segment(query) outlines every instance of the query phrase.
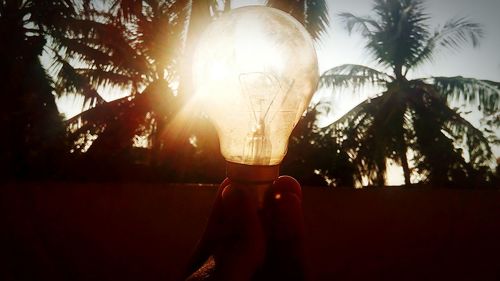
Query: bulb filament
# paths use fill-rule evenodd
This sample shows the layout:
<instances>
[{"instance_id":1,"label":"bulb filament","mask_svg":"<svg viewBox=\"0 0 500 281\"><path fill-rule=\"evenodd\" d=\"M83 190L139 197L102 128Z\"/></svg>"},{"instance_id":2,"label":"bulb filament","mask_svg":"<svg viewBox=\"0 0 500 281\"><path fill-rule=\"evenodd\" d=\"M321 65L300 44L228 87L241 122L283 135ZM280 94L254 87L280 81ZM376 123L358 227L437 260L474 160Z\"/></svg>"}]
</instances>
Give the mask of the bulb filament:
<instances>
[{"instance_id":1,"label":"bulb filament","mask_svg":"<svg viewBox=\"0 0 500 281\"><path fill-rule=\"evenodd\" d=\"M269 139L269 135L267 123L269 123L275 112L271 111L272 106L279 94L281 89L279 81L273 74L269 73L256 72L254 73L246 73L240 75L240 83L242 87L242 91L247 101L254 120L251 131L247 138L244 150L244 162L251 163L256 163L264 165L269 164L272 152L272 145Z\"/></svg>"}]
</instances>

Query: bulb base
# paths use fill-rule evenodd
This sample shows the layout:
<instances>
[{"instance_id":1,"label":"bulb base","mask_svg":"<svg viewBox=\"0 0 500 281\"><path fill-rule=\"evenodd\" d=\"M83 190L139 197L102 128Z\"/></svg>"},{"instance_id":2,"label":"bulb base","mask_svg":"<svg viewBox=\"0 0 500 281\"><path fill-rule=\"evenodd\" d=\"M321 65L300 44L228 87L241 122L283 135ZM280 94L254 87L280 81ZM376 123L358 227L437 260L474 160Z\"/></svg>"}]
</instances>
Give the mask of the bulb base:
<instances>
[{"instance_id":1,"label":"bulb base","mask_svg":"<svg viewBox=\"0 0 500 281\"><path fill-rule=\"evenodd\" d=\"M237 188L241 188L251 196L252 196L259 209L262 208L265 194L274 181L279 177L279 165L249 165L230 162L226 162L226 170L227 176L230 180L232 185Z\"/></svg>"},{"instance_id":2,"label":"bulb base","mask_svg":"<svg viewBox=\"0 0 500 281\"><path fill-rule=\"evenodd\" d=\"M228 178L236 182L252 184L267 183L272 183L279 175L279 165L249 165L236 163L227 161L226 164L226 171Z\"/></svg>"}]
</instances>

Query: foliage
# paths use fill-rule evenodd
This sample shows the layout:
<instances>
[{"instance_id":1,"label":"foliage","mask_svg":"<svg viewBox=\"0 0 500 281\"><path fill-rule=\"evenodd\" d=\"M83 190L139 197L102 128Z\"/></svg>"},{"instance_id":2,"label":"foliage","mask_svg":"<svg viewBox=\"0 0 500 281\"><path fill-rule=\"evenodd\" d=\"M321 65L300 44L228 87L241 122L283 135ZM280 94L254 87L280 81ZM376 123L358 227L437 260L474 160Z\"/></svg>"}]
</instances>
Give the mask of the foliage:
<instances>
[{"instance_id":1,"label":"foliage","mask_svg":"<svg viewBox=\"0 0 500 281\"><path fill-rule=\"evenodd\" d=\"M0 5L0 59L2 63L0 70L0 92L2 96L3 104L0 116L0 130L8 136L2 138L0 146L0 176L5 180L38 177L51 178L57 175L59 166L65 155L64 129L61 117L58 112L53 94L54 86L42 65L40 57L47 46L46 42L50 42L62 39L72 27L71 23L74 19L77 13L74 2L70 0L61 1L1 0ZM64 48L61 44L56 48Z\"/></svg>"},{"instance_id":2,"label":"foliage","mask_svg":"<svg viewBox=\"0 0 500 281\"><path fill-rule=\"evenodd\" d=\"M367 177L369 184L384 185L386 175L386 163L389 158L403 167L406 184L410 184L412 177L418 176L415 180L437 184L460 183L483 181L488 178L487 166L491 163L492 155L488 141L482 133L463 118L457 111L450 108L448 103L455 101L474 103L484 112L498 112L500 88L498 82L459 77L434 77L419 79L408 79L408 72L423 63L430 61L439 49L457 49L466 44L476 46L483 34L481 27L465 18L451 19L442 27L431 32L427 24L428 16L425 12L422 0L374 0L375 17L362 17L347 13L339 14L347 30L360 32L367 42L365 46L380 67L390 73L359 65L342 65L326 71L320 79L320 86L335 89L339 87L362 87L368 85L376 85L386 89L377 96L358 105L326 130L332 136L343 137L342 147L346 149L357 170L356 175L357 182Z\"/></svg>"},{"instance_id":3,"label":"foliage","mask_svg":"<svg viewBox=\"0 0 500 281\"><path fill-rule=\"evenodd\" d=\"M166 152L168 142L175 139L179 150L189 150L187 140L191 132L184 131L182 136L175 135L166 136L164 132L170 122L183 106L172 85L178 80L177 61L182 43L182 36L187 16L186 3L182 1L113 1L99 10L95 7L89 8L88 37L80 40L83 46L68 53L73 55L67 63L69 72L77 74L63 77L75 78L86 83L82 88L89 88L95 91L104 86L118 87L131 91L130 96L110 102L100 102L90 109L67 121L68 131L73 146L72 153L83 159L82 163L97 161L112 167L121 162L122 169L137 169L138 164L159 168L160 161ZM62 89L68 89L67 85L75 82L70 79L62 79ZM75 67L75 61L83 63L82 67ZM86 49L98 50L96 52L85 52Z\"/></svg>"},{"instance_id":4,"label":"foliage","mask_svg":"<svg viewBox=\"0 0 500 281\"><path fill-rule=\"evenodd\" d=\"M303 24L315 40L320 39L321 35L326 32L326 30L329 24L329 20L327 4L325 0L300 0L296 1L272 0L267 0L266 2L268 6L282 10L290 14Z\"/></svg>"},{"instance_id":5,"label":"foliage","mask_svg":"<svg viewBox=\"0 0 500 281\"><path fill-rule=\"evenodd\" d=\"M281 166L283 174L294 175L303 185L322 186L329 186L354 187L353 181L354 167L345 151L341 147L338 140L327 135L316 125L320 111L321 104L316 104L308 109L306 113L292 132L289 142L288 152Z\"/></svg>"}]
</instances>

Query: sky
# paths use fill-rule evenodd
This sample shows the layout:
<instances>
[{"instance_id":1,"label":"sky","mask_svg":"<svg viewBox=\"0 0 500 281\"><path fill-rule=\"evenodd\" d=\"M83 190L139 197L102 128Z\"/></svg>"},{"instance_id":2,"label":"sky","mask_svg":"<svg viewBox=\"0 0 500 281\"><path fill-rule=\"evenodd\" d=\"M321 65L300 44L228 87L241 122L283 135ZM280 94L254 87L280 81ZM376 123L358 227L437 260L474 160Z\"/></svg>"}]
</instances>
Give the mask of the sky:
<instances>
[{"instance_id":1,"label":"sky","mask_svg":"<svg viewBox=\"0 0 500 281\"><path fill-rule=\"evenodd\" d=\"M460 76L500 81L500 0L428 0L424 3L430 16L429 24L432 29L445 24L448 19L459 17L467 17L471 20L482 25L485 35L477 49L467 46L457 51L444 50L438 54L433 62L425 64L409 74L410 78L437 76ZM338 13L347 12L362 16L367 15L372 15L371 9L373 5L373 0L327 0L330 22L330 26L328 30L316 45L319 63L320 73L342 64L362 64L377 68L373 60L363 48L364 44L362 37L354 33L350 36L339 21ZM322 90L317 93L317 97L332 97L332 114L322 120L324 124L328 123L343 115L353 107L368 97L377 93L374 89L367 89L360 93L355 93L351 90L344 91L333 95L331 90ZM57 100L60 111L70 117L78 113L79 101L73 102L71 96ZM263 0L232 0L233 8L249 5L264 4ZM102 89L101 93L106 100L122 97L123 93ZM472 123L477 126L479 122L479 114L474 112L465 117ZM493 147L496 157L500 157L500 147Z\"/></svg>"}]
</instances>

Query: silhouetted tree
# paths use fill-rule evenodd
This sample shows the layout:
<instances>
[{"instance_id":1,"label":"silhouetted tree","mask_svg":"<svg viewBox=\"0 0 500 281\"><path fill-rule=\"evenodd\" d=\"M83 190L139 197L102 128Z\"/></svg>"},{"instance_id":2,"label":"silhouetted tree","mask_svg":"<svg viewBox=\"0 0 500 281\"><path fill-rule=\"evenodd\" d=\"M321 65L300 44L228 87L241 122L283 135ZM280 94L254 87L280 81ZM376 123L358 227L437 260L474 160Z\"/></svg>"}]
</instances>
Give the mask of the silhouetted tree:
<instances>
[{"instance_id":1,"label":"silhouetted tree","mask_svg":"<svg viewBox=\"0 0 500 281\"><path fill-rule=\"evenodd\" d=\"M187 137L164 133L166 126L183 107L173 85L178 79L177 67L182 45L182 39L188 14L186 1L117 1L106 2L100 7L90 6L85 28L88 30L85 37L67 38L78 42L70 52L66 51L66 55L72 55L71 60L59 55L57 62L63 65L59 74L64 78L59 81L63 90L77 90L73 85L96 92L103 86L116 87L130 92L130 96L111 102L99 102L91 104L91 108L67 121L69 135L73 144L72 153L83 160L83 166L93 163L107 167L101 176L113 178L112 170L121 171L122 175L131 176L130 169L135 168L139 171L140 167L133 167L136 163L158 166L163 151L167 146L176 148L171 153L184 153L182 148L189 145ZM189 135L188 124L177 133ZM176 145L166 145L170 141L175 141Z\"/></svg>"},{"instance_id":2,"label":"silhouetted tree","mask_svg":"<svg viewBox=\"0 0 500 281\"><path fill-rule=\"evenodd\" d=\"M282 173L295 176L303 185L322 186L354 187L354 177L355 169L347 154L342 148L338 139L327 134L322 129L317 126L318 117L320 114L319 109L325 104L315 104L317 105L311 106L294 129L290 137L287 154L284 159L281 167Z\"/></svg>"},{"instance_id":3,"label":"silhouetted tree","mask_svg":"<svg viewBox=\"0 0 500 281\"><path fill-rule=\"evenodd\" d=\"M389 158L402 166L406 184L410 184L411 175L414 170L420 176L422 181L439 184L451 182L459 183L476 176L483 177L492 156L488 142L484 135L461 116L457 111L450 108L447 102L454 101L477 102L484 111L498 112L500 84L496 82L459 77L436 77L409 79L408 72L418 66L431 60L440 48L457 49L466 44L471 43L476 46L483 34L481 27L465 18L458 18L447 21L445 25L431 32L427 24L428 16L424 10L423 1L415 0L374 0L375 17L362 17L347 13L339 14L349 32L358 31L366 40L366 48L385 72L361 65L343 65L330 69L323 74L319 82L322 87L336 88L341 87L359 87L369 84L379 86L384 89L382 93L361 103L328 128L329 133L344 139L342 146L346 149L357 168L357 180L361 182L361 177L367 177L369 184L384 185L386 170L386 162Z\"/></svg>"},{"instance_id":4,"label":"silhouetted tree","mask_svg":"<svg viewBox=\"0 0 500 281\"><path fill-rule=\"evenodd\" d=\"M0 5L0 57L1 64L0 71L0 90L3 105L0 111L0 130L3 136L0 142L0 177L4 179L11 179L51 177L58 173L57 168L58 164L64 157L65 148L64 129L61 117L56 106L53 93L54 83L41 64L40 56L51 49L60 49L66 46L62 44L54 44L65 37L74 27L77 11L75 2L70 0L63 1L1 0Z\"/></svg>"}]
</instances>

